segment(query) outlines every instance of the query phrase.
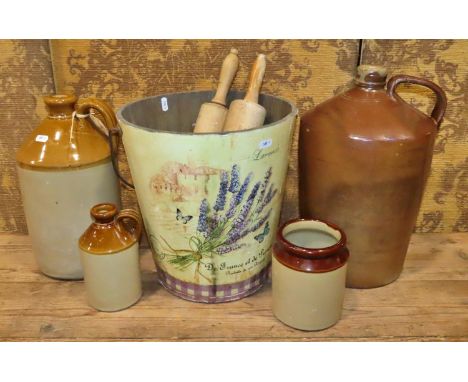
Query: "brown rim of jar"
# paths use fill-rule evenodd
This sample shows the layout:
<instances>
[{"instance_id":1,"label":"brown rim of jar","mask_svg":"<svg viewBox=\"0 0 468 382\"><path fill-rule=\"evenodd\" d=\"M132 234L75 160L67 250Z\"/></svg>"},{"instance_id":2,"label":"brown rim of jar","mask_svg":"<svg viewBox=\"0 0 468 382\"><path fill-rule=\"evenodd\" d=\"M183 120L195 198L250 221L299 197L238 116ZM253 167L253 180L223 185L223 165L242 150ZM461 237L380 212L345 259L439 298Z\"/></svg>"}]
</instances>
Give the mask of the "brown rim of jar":
<instances>
[{"instance_id":1,"label":"brown rim of jar","mask_svg":"<svg viewBox=\"0 0 468 382\"><path fill-rule=\"evenodd\" d=\"M286 222L278 229L276 237L277 241L274 245L273 255L280 263L294 270L309 273L321 273L335 270L345 265L349 257L349 252L346 246L347 237L341 228L331 223L318 219L312 219L296 218ZM286 227L297 222L315 222L322 223L339 232L340 236L337 243L331 246L323 248L309 248L298 246L286 240L283 234Z\"/></svg>"}]
</instances>

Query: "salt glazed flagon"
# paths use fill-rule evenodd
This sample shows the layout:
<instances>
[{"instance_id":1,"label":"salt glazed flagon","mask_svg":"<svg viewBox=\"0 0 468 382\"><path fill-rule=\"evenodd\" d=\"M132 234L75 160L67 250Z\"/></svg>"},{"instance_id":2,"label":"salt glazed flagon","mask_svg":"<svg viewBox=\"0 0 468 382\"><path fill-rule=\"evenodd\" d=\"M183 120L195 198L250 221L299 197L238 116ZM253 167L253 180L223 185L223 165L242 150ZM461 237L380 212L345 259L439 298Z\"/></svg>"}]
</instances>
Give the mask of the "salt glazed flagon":
<instances>
[{"instance_id":1,"label":"salt glazed flagon","mask_svg":"<svg viewBox=\"0 0 468 382\"><path fill-rule=\"evenodd\" d=\"M115 127L116 119L110 106L102 100L86 98L78 100L74 94L45 96L44 101L48 111L47 117L26 138L16 154L17 168L24 210L29 234L31 238L34 255L41 271L48 276L61 279L82 279L83 272L76 243L82 232L90 223L89 209L95 204L106 201L120 205L120 193L118 181L113 169L110 151L105 134L91 121L90 113L93 109L101 116L104 127L109 129Z\"/></svg>"},{"instance_id":2,"label":"salt glazed flagon","mask_svg":"<svg viewBox=\"0 0 468 382\"><path fill-rule=\"evenodd\" d=\"M81 262L83 266L86 291L88 302L95 309L108 312L122 310L132 305L138 301L142 294L141 279L139 263L139 246L138 242L141 236L142 228L141 218L135 210L129 209L118 211L117 206L111 203L101 203L91 208L92 223L81 236L78 242L80 253Z\"/></svg>"},{"instance_id":3,"label":"salt glazed flagon","mask_svg":"<svg viewBox=\"0 0 468 382\"><path fill-rule=\"evenodd\" d=\"M351 287L364 288L378 287L394 281L401 273L410 238L415 224L425 185L430 169L435 138L446 108L447 100L441 88L429 80L405 75L394 76L387 82L387 71L383 67L363 65L358 68L354 87L326 101L302 116L299 140L299 199L301 217L321 219L337 224L346 232L351 256L348 268L347 285ZM401 99L395 89L403 83L425 86L435 93L436 101L430 117Z\"/></svg>"}]
</instances>

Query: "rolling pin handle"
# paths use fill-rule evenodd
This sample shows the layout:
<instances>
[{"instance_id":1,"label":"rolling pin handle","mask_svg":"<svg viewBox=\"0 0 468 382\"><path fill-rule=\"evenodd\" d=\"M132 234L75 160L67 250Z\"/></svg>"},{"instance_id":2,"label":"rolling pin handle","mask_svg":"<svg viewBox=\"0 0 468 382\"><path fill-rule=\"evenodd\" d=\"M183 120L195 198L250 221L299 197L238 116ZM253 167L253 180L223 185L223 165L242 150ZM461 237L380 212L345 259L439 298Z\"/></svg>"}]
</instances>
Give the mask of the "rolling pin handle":
<instances>
[{"instance_id":1,"label":"rolling pin handle","mask_svg":"<svg viewBox=\"0 0 468 382\"><path fill-rule=\"evenodd\" d=\"M226 106L226 97L238 69L239 63L238 53L237 49L232 48L229 53L224 60L222 66L219 80L219 84L215 95L211 102Z\"/></svg>"},{"instance_id":2,"label":"rolling pin handle","mask_svg":"<svg viewBox=\"0 0 468 382\"><path fill-rule=\"evenodd\" d=\"M259 54L253 66L249 82L249 86L246 95L244 99L245 101L254 103L258 103L258 99L264 76L266 67L266 56L263 54Z\"/></svg>"}]
</instances>

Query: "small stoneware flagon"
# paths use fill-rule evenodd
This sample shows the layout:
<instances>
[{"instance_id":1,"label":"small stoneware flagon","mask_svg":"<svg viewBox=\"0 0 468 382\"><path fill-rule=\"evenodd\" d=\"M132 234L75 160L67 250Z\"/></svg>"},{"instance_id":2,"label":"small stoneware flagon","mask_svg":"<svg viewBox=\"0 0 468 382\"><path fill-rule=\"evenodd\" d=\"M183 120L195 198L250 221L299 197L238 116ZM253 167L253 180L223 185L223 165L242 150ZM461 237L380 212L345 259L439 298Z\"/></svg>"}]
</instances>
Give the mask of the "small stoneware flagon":
<instances>
[{"instance_id":1,"label":"small stoneware flagon","mask_svg":"<svg viewBox=\"0 0 468 382\"><path fill-rule=\"evenodd\" d=\"M142 224L139 214L134 210L126 209L119 212L114 204L108 203L95 205L90 211L94 221L79 239L79 246L84 272L85 285L89 304L96 309L103 311L115 311L123 309L137 302L142 293L139 263L138 244L142 229Z\"/></svg>"},{"instance_id":2,"label":"small stoneware flagon","mask_svg":"<svg viewBox=\"0 0 468 382\"><path fill-rule=\"evenodd\" d=\"M294 219L283 224L278 230L276 242L273 248L272 273L273 305L273 313L282 322L292 327L303 330L320 330L331 326L340 320L344 296L347 264L349 252L346 246L346 235L342 230L333 224L318 220Z\"/></svg>"}]
</instances>

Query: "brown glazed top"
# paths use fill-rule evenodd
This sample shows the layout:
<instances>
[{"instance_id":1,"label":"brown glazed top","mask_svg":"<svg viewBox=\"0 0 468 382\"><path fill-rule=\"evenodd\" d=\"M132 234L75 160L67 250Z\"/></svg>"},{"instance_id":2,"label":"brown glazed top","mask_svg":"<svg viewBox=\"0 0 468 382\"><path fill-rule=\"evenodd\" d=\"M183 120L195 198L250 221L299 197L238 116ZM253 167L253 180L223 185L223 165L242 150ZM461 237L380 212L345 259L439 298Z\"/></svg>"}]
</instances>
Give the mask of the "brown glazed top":
<instances>
[{"instance_id":1,"label":"brown glazed top","mask_svg":"<svg viewBox=\"0 0 468 382\"><path fill-rule=\"evenodd\" d=\"M105 132L98 131L94 124L90 122L90 117L84 117L94 110L107 129L113 128L116 124L116 118L110 106L103 101L95 99L81 99L78 103L76 95L51 95L43 97L49 115L29 135L23 142L16 155L17 162L21 167L40 169L56 169L71 168L89 165L108 159L111 155ZM71 118L76 110L77 116Z\"/></svg>"},{"instance_id":2,"label":"brown glazed top","mask_svg":"<svg viewBox=\"0 0 468 382\"><path fill-rule=\"evenodd\" d=\"M91 215L94 221L83 234L79 240L79 245L80 249L89 253L100 255L110 254L118 252L130 247L138 241L141 235L142 229L142 224L140 216L136 211L129 209L125 209L118 213L116 205L109 203L103 203L94 206L91 210ZM125 224L124 220L130 220L133 225Z\"/></svg>"},{"instance_id":3,"label":"brown glazed top","mask_svg":"<svg viewBox=\"0 0 468 382\"><path fill-rule=\"evenodd\" d=\"M339 129L354 140L365 141L392 141L424 139L428 136L435 135L443 117L447 105L446 97L442 89L431 81L411 76L403 75L394 76L386 83L386 69L380 66L366 65L360 65L354 81L356 86L320 104L314 109L307 112L301 117L301 140L307 139L308 128L320 126L329 130L330 135ZM430 117L402 99L396 92L396 87L402 83L409 83L429 87L436 95L436 103Z\"/></svg>"},{"instance_id":4,"label":"brown glazed top","mask_svg":"<svg viewBox=\"0 0 468 382\"><path fill-rule=\"evenodd\" d=\"M299 219L290 220L286 222L278 229L277 236L277 240L273 248L273 256L282 264L294 270L309 273L321 273L335 270L343 266L347 261L349 257L349 252L346 246L346 235L340 228L330 223L315 219ZM328 228L337 233L337 243L331 246L322 248L307 248L295 245L285 238L285 232L288 227L294 224L303 222L306 223L321 223L327 226ZM314 226L310 228L318 230Z\"/></svg>"}]
</instances>

